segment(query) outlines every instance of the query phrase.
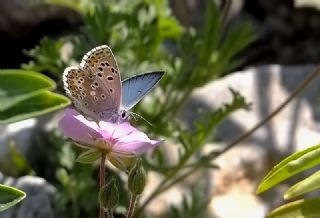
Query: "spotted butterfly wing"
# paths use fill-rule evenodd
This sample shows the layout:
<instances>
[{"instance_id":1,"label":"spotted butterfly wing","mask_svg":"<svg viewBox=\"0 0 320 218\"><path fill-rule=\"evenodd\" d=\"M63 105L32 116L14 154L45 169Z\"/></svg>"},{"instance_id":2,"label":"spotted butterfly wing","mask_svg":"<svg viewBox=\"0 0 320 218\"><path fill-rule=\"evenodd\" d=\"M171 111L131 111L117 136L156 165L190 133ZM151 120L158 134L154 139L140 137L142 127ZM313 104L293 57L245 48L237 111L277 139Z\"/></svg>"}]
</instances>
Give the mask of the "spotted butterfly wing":
<instances>
[{"instance_id":1,"label":"spotted butterfly wing","mask_svg":"<svg viewBox=\"0 0 320 218\"><path fill-rule=\"evenodd\" d=\"M85 115L97 121L100 120L116 120L118 116L121 102L121 91L122 93L120 73L115 59L110 48L105 45L90 50L83 58L80 64L80 67L69 67L65 69L63 77L64 85L67 95L73 100L75 107Z\"/></svg>"},{"instance_id":2,"label":"spotted butterfly wing","mask_svg":"<svg viewBox=\"0 0 320 218\"><path fill-rule=\"evenodd\" d=\"M122 98L121 109L125 110L129 110L130 109L138 103L143 97L149 93L152 89L159 81L162 77L164 73L163 71L153 71L155 72L151 72L138 75L125 80L122 83Z\"/></svg>"}]
</instances>

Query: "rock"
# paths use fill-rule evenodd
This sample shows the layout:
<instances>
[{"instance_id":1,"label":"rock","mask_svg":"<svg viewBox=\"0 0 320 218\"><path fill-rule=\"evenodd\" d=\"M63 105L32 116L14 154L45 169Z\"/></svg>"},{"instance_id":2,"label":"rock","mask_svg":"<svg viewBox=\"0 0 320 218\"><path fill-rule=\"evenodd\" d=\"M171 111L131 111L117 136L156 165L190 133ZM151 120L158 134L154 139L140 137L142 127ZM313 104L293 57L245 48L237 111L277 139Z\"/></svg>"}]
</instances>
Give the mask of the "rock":
<instances>
[{"instance_id":1,"label":"rock","mask_svg":"<svg viewBox=\"0 0 320 218\"><path fill-rule=\"evenodd\" d=\"M12 157L12 149L14 149L23 155L26 155L32 144L32 140L35 126L39 122L34 118L6 125L1 125L0 128L0 171L12 176L19 174L17 171L16 173ZM15 147L9 147L13 145Z\"/></svg>"},{"instance_id":2,"label":"rock","mask_svg":"<svg viewBox=\"0 0 320 218\"><path fill-rule=\"evenodd\" d=\"M26 192L27 196L23 201L11 208L5 211L0 213L0 218L53 218L55 217L54 212L53 203L54 205L54 195L55 191L54 187L41 178L32 176L26 176L15 179L11 177L4 177L0 172L0 183L3 184L13 186L22 190Z\"/></svg>"},{"instance_id":3,"label":"rock","mask_svg":"<svg viewBox=\"0 0 320 218\"><path fill-rule=\"evenodd\" d=\"M15 0L2 0L0 3L0 43L2 51L0 55L0 68L19 68L22 63L26 63L29 59L23 54L23 50L34 48L44 36L55 37L71 31L75 31L82 24L82 18L80 14L74 10L60 5L55 5L45 4L40 0L27 1Z\"/></svg>"},{"instance_id":4,"label":"rock","mask_svg":"<svg viewBox=\"0 0 320 218\"><path fill-rule=\"evenodd\" d=\"M213 197L210 206L211 213L216 217L223 218L256 217L254 218L264 217L267 212L283 203L282 196L284 189L297 180L298 176L290 182L276 187L262 195L256 195L255 190L259 182L272 167L286 156L296 151L318 144L320 136L318 123L320 118L319 113L318 97L320 92L320 77L317 77L306 89L303 93L296 98L281 112L269 122L245 140L219 157L216 161L221 169L211 172L208 178L208 187L212 187ZM213 110L224 103L231 102L231 96L228 86L240 92L252 106L250 111L240 110L234 113L217 128L215 138L219 140L221 144L207 145L204 150L208 151L217 145L226 146L236 138L250 129L269 114L282 103L305 77L314 70L314 66L291 66L269 65L249 69L231 74L200 88L193 93L192 98L186 105L181 116L183 120L188 120L187 125L191 128L197 109L206 110ZM253 213L257 216L248 216Z\"/></svg>"}]
</instances>

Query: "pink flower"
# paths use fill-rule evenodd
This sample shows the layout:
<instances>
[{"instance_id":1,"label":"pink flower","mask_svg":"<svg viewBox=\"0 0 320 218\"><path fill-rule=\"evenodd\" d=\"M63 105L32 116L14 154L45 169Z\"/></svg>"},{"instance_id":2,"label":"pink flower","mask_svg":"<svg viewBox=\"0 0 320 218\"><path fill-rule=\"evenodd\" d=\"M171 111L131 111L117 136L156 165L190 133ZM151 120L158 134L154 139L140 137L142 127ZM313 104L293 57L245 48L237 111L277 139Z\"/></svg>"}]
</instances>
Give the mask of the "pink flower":
<instances>
[{"instance_id":1,"label":"pink flower","mask_svg":"<svg viewBox=\"0 0 320 218\"><path fill-rule=\"evenodd\" d=\"M65 113L59 123L60 129L65 136L72 139L74 141L80 146L92 150L106 153L107 157L111 155L114 157L130 157L138 155L156 147L164 141L160 140L152 140L148 138L146 134L131 126L129 122L119 123L115 123L100 121L98 125L95 121L89 121L75 110L71 109L66 109Z\"/></svg>"}]
</instances>

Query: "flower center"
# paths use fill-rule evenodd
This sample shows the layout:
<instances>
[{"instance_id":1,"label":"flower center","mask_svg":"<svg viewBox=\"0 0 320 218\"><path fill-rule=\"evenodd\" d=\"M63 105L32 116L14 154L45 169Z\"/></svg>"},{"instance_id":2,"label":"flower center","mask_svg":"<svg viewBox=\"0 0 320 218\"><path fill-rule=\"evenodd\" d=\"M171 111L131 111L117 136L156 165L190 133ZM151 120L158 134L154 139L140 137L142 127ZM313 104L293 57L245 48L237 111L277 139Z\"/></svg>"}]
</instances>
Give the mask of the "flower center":
<instances>
[{"instance_id":1,"label":"flower center","mask_svg":"<svg viewBox=\"0 0 320 218\"><path fill-rule=\"evenodd\" d=\"M112 151L113 143L103 138L97 138L96 140L95 138L96 144L96 146L100 149L106 152L107 153L111 152Z\"/></svg>"}]
</instances>

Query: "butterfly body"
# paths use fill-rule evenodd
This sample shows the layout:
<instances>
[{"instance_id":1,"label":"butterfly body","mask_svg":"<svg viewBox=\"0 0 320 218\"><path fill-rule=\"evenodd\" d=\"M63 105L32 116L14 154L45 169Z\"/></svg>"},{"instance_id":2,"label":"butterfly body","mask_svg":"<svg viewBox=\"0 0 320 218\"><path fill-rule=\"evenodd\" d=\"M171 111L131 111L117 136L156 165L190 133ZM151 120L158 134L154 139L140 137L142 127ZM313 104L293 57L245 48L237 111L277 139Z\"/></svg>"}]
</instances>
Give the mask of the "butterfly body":
<instances>
[{"instance_id":1,"label":"butterfly body","mask_svg":"<svg viewBox=\"0 0 320 218\"><path fill-rule=\"evenodd\" d=\"M113 122L122 122L128 119L129 115L128 111L146 95L162 77L165 72L152 72L135 76L124 81L122 86L120 73L115 59L110 48L106 45L102 45L91 50L84 56L80 64L80 67L69 67L65 69L63 76L64 87L68 96L70 97L73 102L75 107L84 115L98 122L101 120Z\"/></svg>"}]
</instances>

